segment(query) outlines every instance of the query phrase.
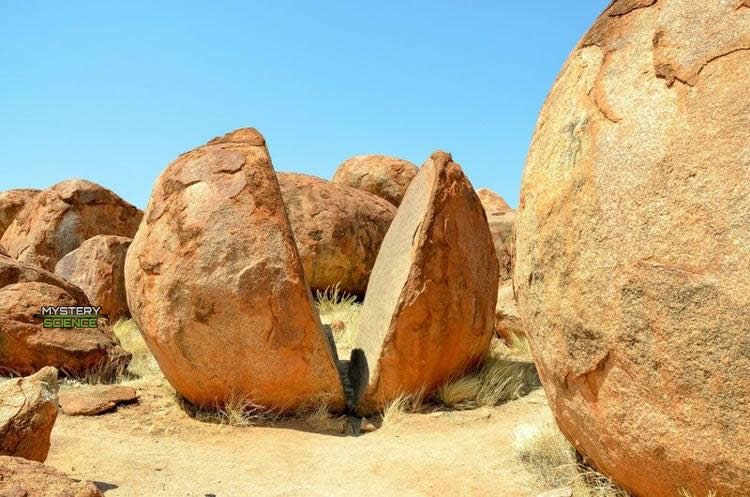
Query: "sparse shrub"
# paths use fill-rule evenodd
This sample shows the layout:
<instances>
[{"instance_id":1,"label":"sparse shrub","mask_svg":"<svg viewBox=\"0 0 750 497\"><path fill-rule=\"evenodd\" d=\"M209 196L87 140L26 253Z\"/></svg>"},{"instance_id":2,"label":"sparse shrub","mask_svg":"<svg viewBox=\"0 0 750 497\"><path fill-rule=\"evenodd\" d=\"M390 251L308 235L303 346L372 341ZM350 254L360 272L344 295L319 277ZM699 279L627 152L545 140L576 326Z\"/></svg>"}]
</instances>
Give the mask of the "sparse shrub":
<instances>
[{"instance_id":1,"label":"sparse shrub","mask_svg":"<svg viewBox=\"0 0 750 497\"><path fill-rule=\"evenodd\" d=\"M198 421L238 427L245 427L269 424L279 419L279 413L254 403L246 397L239 395L231 395L224 403L213 408L208 408L196 406L186 399L172 390L174 396L179 407L190 417Z\"/></svg>"},{"instance_id":2,"label":"sparse shrub","mask_svg":"<svg viewBox=\"0 0 750 497\"><path fill-rule=\"evenodd\" d=\"M424 392L420 391L415 394L400 394L390 401L386 406L383 412L382 421L382 426L394 426L404 419L407 413L418 411L422 406L424 398Z\"/></svg>"}]
</instances>

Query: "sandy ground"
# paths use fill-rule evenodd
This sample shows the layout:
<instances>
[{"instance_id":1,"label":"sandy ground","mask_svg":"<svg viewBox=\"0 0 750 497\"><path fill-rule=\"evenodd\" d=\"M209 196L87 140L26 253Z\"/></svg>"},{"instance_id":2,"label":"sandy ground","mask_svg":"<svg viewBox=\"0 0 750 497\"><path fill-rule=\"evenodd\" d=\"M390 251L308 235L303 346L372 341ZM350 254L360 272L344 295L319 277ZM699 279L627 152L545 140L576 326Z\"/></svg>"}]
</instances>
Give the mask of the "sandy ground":
<instances>
[{"instance_id":1,"label":"sandy ground","mask_svg":"<svg viewBox=\"0 0 750 497\"><path fill-rule=\"evenodd\" d=\"M93 480L108 497L205 496L228 497L257 496L289 497L372 496L483 496L526 497L536 495L532 477L515 458L512 447L515 427L543 414L548 408L542 391L538 390L523 398L495 408L407 415L397 423L359 437L345 437L333 430L327 433L317 433L285 423L278 427L233 427L196 421L177 407L174 399L159 378L145 378L132 383L139 391L139 404L121 407L115 412L94 417L70 417L61 413L52 432L52 446L46 462L74 478Z\"/></svg>"}]
</instances>

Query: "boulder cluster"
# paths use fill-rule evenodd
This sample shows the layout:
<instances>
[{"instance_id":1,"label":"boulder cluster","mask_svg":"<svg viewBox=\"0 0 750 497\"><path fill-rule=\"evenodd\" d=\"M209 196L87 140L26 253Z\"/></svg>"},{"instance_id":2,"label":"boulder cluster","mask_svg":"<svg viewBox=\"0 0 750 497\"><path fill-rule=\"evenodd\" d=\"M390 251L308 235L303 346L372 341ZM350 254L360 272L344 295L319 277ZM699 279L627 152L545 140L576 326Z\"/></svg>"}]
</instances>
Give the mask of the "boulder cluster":
<instances>
[{"instance_id":1,"label":"boulder cluster","mask_svg":"<svg viewBox=\"0 0 750 497\"><path fill-rule=\"evenodd\" d=\"M586 461L637 497L672 497L688 491L693 495L750 496L750 72L750 9L747 1L615 0L606 8L567 59L541 111L526 162L517 211L491 190L475 190L450 153L435 151L420 168L407 161L383 155L356 156L342 163L331 181L295 173L275 173L264 137L255 128L238 129L179 156L158 177L145 213L98 185L82 180L66 180L48 189L0 192L0 370L29 376L0 382L0 482L31 481L59 495L96 496L98 491L36 463L45 459L57 410L57 374L79 375L102 365L126 364L129 358L108 327L115 319L132 316L168 381L182 397L199 406L218 407L239 396L280 412L321 405L363 414L379 410L401 395L425 394L480 363L494 334L509 342L526 336L557 424ZM335 286L364 300L351 360L339 360L331 335L320 323L311 292ZM45 329L35 314L49 306L99 305L110 321L95 329ZM92 415L136 398L135 390L101 388L92 396L62 395L64 412ZM23 496L27 487L7 487Z\"/></svg>"},{"instance_id":2,"label":"boulder cluster","mask_svg":"<svg viewBox=\"0 0 750 497\"><path fill-rule=\"evenodd\" d=\"M286 411L322 403L342 410L346 404L362 411L379 409L396 396L433 388L476 364L487 351L492 334L498 276L497 261L484 209L468 180L449 154L438 152L416 174L398 207L372 193L310 176L275 172L263 137L256 129L238 129L178 157L157 179L144 219L128 250L125 263L126 292L130 310L164 374L179 393L196 405L220 406L238 395L269 408ZM357 348L364 353L367 380L360 378L358 391L345 393L335 347L321 326L310 291L336 285L365 297ZM391 158L379 170L384 189ZM393 166L395 180L402 181L402 163Z\"/></svg>"}]
</instances>

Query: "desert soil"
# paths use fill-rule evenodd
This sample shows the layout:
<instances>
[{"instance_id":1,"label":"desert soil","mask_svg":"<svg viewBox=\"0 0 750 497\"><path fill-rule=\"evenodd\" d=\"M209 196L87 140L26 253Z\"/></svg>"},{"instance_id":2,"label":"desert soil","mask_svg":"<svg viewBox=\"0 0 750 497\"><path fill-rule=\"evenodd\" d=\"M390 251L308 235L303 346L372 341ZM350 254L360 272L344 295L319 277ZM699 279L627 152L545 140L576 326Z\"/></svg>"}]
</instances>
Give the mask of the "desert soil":
<instances>
[{"instance_id":1,"label":"desert soil","mask_svg":"<svg viewBox=\"0 0 750 497\"><path fill-rule=\"evenodd\" d=\"M524 497L536 495L533 477L513 455L514 428L546 413L548 409L542 389L502 406L472 410L408 414L397 422L357 438L343 436L334 428L323 434L285 421L275 426L234 427L197 421L180 409L162 378L147 377L127 383L139 389L140 401L111 413L92 417L73 417L60 414L52 433L52 445L46 462L74 478L94 481L107 497L132 496L206 497L271 496L275 497L388 496L485 496Z\"/></svg>"}]
</instances>

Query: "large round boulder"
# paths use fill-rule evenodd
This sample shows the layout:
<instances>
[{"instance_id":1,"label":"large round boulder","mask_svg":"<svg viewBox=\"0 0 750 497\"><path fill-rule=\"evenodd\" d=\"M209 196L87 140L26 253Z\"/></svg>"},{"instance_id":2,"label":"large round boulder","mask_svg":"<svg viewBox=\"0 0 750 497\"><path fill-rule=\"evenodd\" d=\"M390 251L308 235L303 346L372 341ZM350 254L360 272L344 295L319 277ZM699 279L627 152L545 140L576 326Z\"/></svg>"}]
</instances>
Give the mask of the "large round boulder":
<instances>
[{"instance_id":1,"label":"large round boulder","mask_svg":"<svg viewBox=\"0 0 750 497\"><path fill-rule=\"evenodd\" d=\"M597 20L568 58L542 109L524 170L517 229L515 283L520 312L554 416L563 432L592 463L638 497L673 497L683 490L695 495L750 496L750 163L750 11L747 1L614 1Z\"/></svg>"},{"instance_id":2,"label":"large round boulder","mask_svg":"<svg viewBox=\"0 0 750 497\"><path fill-rule=\"evenodd\" d=\"M479 362L487 351L493 334L494 311L497 298L498 267L485 214L475 191L459 166L447 152L436 152L425 162L409 189L384 240L373 270L359 321L355 348L362 351L365 360L360 372L362 386L355 396L361 398L360 408L364 412L382 408L400 394L428 394L448 379L459 375Z\"/></svg>"},{"instance_id":3,"label":"large round boulder","mask_svg":"<svg viewBox=\"0 0 750 497\"><path fill-rule=\"evenodd\" d=\"M351 158L343 162L337 169L332 180L335 183L366 191L386 200L395 206L399 206L404 195L409 185L418 172L418 168L411 162L393 157L382 155L360 155Z\"/></svg>"},{"instance_id":4,"label":"large round boulder","mask_svg":"<svg viewBox=\"0 0 750 497\"><path fill-rule=\"evenodd\" d=\"M101 313L108 315L110 323L120 318L129 316L124 277L124 266L126 254L132 239L113 235L98 235L84 241L78 248L68 253L56 264L55 273L76 285L84 291L90 302L97 306L102 306Z\"/></svg>"},{"instance_id":5,"label":"large round boulder","mask_svg":"<svg viewBox=\"0 0 750 497\"><path fill-rule=\"evenodd\" d=\"M37 195L41 191L34 189L15 189L1 192L0 193L0 237L1 239L5 231L15 218L18 213L24 206L27 203Z\"/></svg>"},{"instance_id":6,"label":"large round boulder","mask_svg":"<svg viewBox=\"0 0 750 497\"><path fill-rule=\"evenodd\" d=\"M313 306L264 137L253 128L235 131L179 156L157 179L143 221L127 253L125 268L127 296L131 313L167 379L181 395L199 406L220 406L236 398L277 410L290 410L317 403L327 403L333 407L343 407L343 392L333 355Z\"/></svg>"},{"instance_id":7,"label":"large round boulder","mask_svg":"<svg viewBox=\"0 0 750 497\"><path fill-rule=\"evenodd\" d=\"M12 283L0 288L0 370L7 370L20 374L31 374L46 366L54 366L67 375L80 376L93 369L104 370L126 365L131 356L118 345L109 328L45 328L43 319L36 317L41 311L42 306L89 306L88 300L79 300L67 292L63 287L39 281Z\"/></svg>"},{"instance_id":8,"label":"large round boulder","mask_svg":"<svg viewBox=\"0 0 750 497\"><path fill-rule=\"evenodd\" d=\"M396 208L384 200L369 193L333 183L317 177L293 173L278 173L278 180L308 284L314 290L321 290L338 285L341 290L363 296L367 287L369 277L383 239L396 213Z\"/></svg>"},{"instance_id":9,"label":"large round boulder","mask_svg":"<svg viewBox=\"0 0 750 497\"><path fill-rule=\"evenodd\" d=\"M84 240L99 234L109 234L130 237L134 236L142 217L142 212L102 186L83 180L73 179L61 182L37 195L24 206L2 236L0 243L11 257L38 265L50 271L54 271L55 265L64 255L78 247Z\"/></svg>"}]
</instances>

